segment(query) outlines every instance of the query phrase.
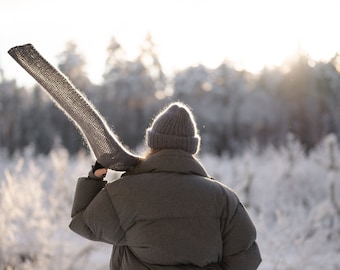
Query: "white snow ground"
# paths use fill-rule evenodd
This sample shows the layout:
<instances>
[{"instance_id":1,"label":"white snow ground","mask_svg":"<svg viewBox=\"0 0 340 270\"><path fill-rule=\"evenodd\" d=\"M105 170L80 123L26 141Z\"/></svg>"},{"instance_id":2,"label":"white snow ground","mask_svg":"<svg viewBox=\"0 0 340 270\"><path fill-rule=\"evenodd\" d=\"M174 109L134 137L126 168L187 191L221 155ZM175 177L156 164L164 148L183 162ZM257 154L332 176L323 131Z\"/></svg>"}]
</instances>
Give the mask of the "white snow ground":
<instances>
[{"instance_id":1,"label":"white snow ground","mask_svg":"<svg viewBox=\"0 0 340 270\"><path fill-rule=\"evenodd\" d=\"M323 269L327 270L340 269L340 150L334 136L328 136L308 157L304 155L299 144L292 139L288 147L279 149L269 148L260 153L254 148L237 157L231 158L226 155L219 157L208 154L201 156L201 160L210 174L236 191L248 209L256 225L258 232L258 242L264 259L259 270L315 270ZM73 192L77 178L87 174L93 161L90 157L80 153L77 157L69 157L65 149L56 149L47 157L34 158L29 148L24 155L8 160L4 154L0 152L0 269L88 269L95 270L108 269L111 247L105 244L91 242L76 235L68 229ZM107 177L112 180L120 176L112 171Z\"/></svg>"}]
</instances>

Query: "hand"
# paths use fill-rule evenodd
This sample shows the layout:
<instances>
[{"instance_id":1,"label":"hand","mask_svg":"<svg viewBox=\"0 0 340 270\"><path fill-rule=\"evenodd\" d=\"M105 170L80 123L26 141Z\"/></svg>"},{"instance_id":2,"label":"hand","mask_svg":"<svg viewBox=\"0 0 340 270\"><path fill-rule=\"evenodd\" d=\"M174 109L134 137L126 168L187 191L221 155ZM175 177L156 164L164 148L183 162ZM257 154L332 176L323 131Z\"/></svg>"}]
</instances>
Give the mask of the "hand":
<instances>
[{"instance_id":1,"label":"hand","mask_svg":"<svg viewBox=\"0 0 340 270\"><path fill-rule=\"evenodd\" d=\"M107 172L108 169L106 168L97 161L96 162L95 164L92 168L92 172L95 177L104 178L106 176Z\"/></svg>"},{"instance_id":2,"label":"hand","mask_svg":"<svg viewBox=\"0 0 340 270\"><path fill-rule=\"evenodd\" d=\"M107 169L105 168L101 168L99 169L98 169L94 171L94 175L97 177L105 177L107 173Z\"/></svg>"}]
</instances>

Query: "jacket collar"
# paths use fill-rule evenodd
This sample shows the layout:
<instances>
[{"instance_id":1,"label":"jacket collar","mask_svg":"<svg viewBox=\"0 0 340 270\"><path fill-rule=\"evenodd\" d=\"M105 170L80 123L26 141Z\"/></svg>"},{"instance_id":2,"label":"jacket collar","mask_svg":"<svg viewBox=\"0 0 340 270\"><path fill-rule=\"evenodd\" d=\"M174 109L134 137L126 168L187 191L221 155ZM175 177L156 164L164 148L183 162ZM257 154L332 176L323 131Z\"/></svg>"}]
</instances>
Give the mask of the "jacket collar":
<instances>
[{"instance_id":1,"label":"jacket collar","mask_svg":"<svg viewBox=\"0 0 340 270\"><path fill-rule=\"evenodd\" d=\"M199 161L192 155L182 150L174 149L165 149L157 152L149 156L145 159L141 161L138 165L124 175L130 175L135 174L155 172L171 172L187 174L195 174L200 175L205 177L209 177L206 171Z\"/></svg>"}]
</instances>

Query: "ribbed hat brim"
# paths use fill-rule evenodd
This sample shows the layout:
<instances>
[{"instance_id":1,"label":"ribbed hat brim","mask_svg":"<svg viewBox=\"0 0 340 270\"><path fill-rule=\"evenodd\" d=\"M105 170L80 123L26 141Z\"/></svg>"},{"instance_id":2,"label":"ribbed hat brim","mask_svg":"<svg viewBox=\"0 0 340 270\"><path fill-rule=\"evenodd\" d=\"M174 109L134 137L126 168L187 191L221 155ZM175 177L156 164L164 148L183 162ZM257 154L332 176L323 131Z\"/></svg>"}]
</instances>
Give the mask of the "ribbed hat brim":
<instances>
[{"instance_id":1,"label":"ribbed hat brim","mask_svg":"<svg viewBox=\"0 0 340 270\"><path fill-rule=\"evenodd\" d=\"M182 136L178 136L163 134L154 131L150 128L148 128L146 134L146 141L149 147L153 149L181 149L189 153L193 154L197 153L199 145L200 145L200 138L199 136L189 137Z\"/></svg>"}]
</instances>

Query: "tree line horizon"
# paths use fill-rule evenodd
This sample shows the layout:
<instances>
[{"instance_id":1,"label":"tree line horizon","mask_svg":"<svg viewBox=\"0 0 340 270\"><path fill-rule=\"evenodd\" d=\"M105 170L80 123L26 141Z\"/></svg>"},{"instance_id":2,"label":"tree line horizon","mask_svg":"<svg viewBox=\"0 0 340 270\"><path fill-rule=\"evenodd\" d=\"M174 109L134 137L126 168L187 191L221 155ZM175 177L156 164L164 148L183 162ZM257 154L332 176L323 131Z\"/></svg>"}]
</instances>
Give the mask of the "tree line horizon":
<instances>
[{"instance_id":1,"label":"tree line horizon","mask_svg":"<svg viewBox=\"0 0 340 270\"><path fill-rule=\"evenodd\" d=\"M292 134L300 142L307 153L314 147L328 134L335 134L339 141L340 135L340 56L337 52L329 61L315 61L301 51L286 67L265 68L256 75L244 70L238 70L226 61L221 61L221 65L213 69L201 65L188 67L170 76L165 75L158 57L151 35L147 36L140 48L140 54L134 61L128 60L121 45L113 37L108 46L103 81L99 84L95 84L89 79L85 70L87 60L78 51L77 43L71 42L67 43L64 50L58 57L58 67L80 91L84 93L105 118L123 143L135 150L143 144L145 130L159 110L171 101L182 101L191 107L196 118L202 141L202 151L219 155L226 153L233 155L240 153L249 146L255 144L261 148L271 145L279 147L287 142L288 135ZM48 154L54 147L63 146L73 155L86 148L84 142L76 129L63 113L58 110L44 90L37 84L31 87L19 86L15 79L6 79L0 66L0 149L4 149L10 156L25 149L29 146L33 146L37 154Z\"/></svg>"}]
</instances>

